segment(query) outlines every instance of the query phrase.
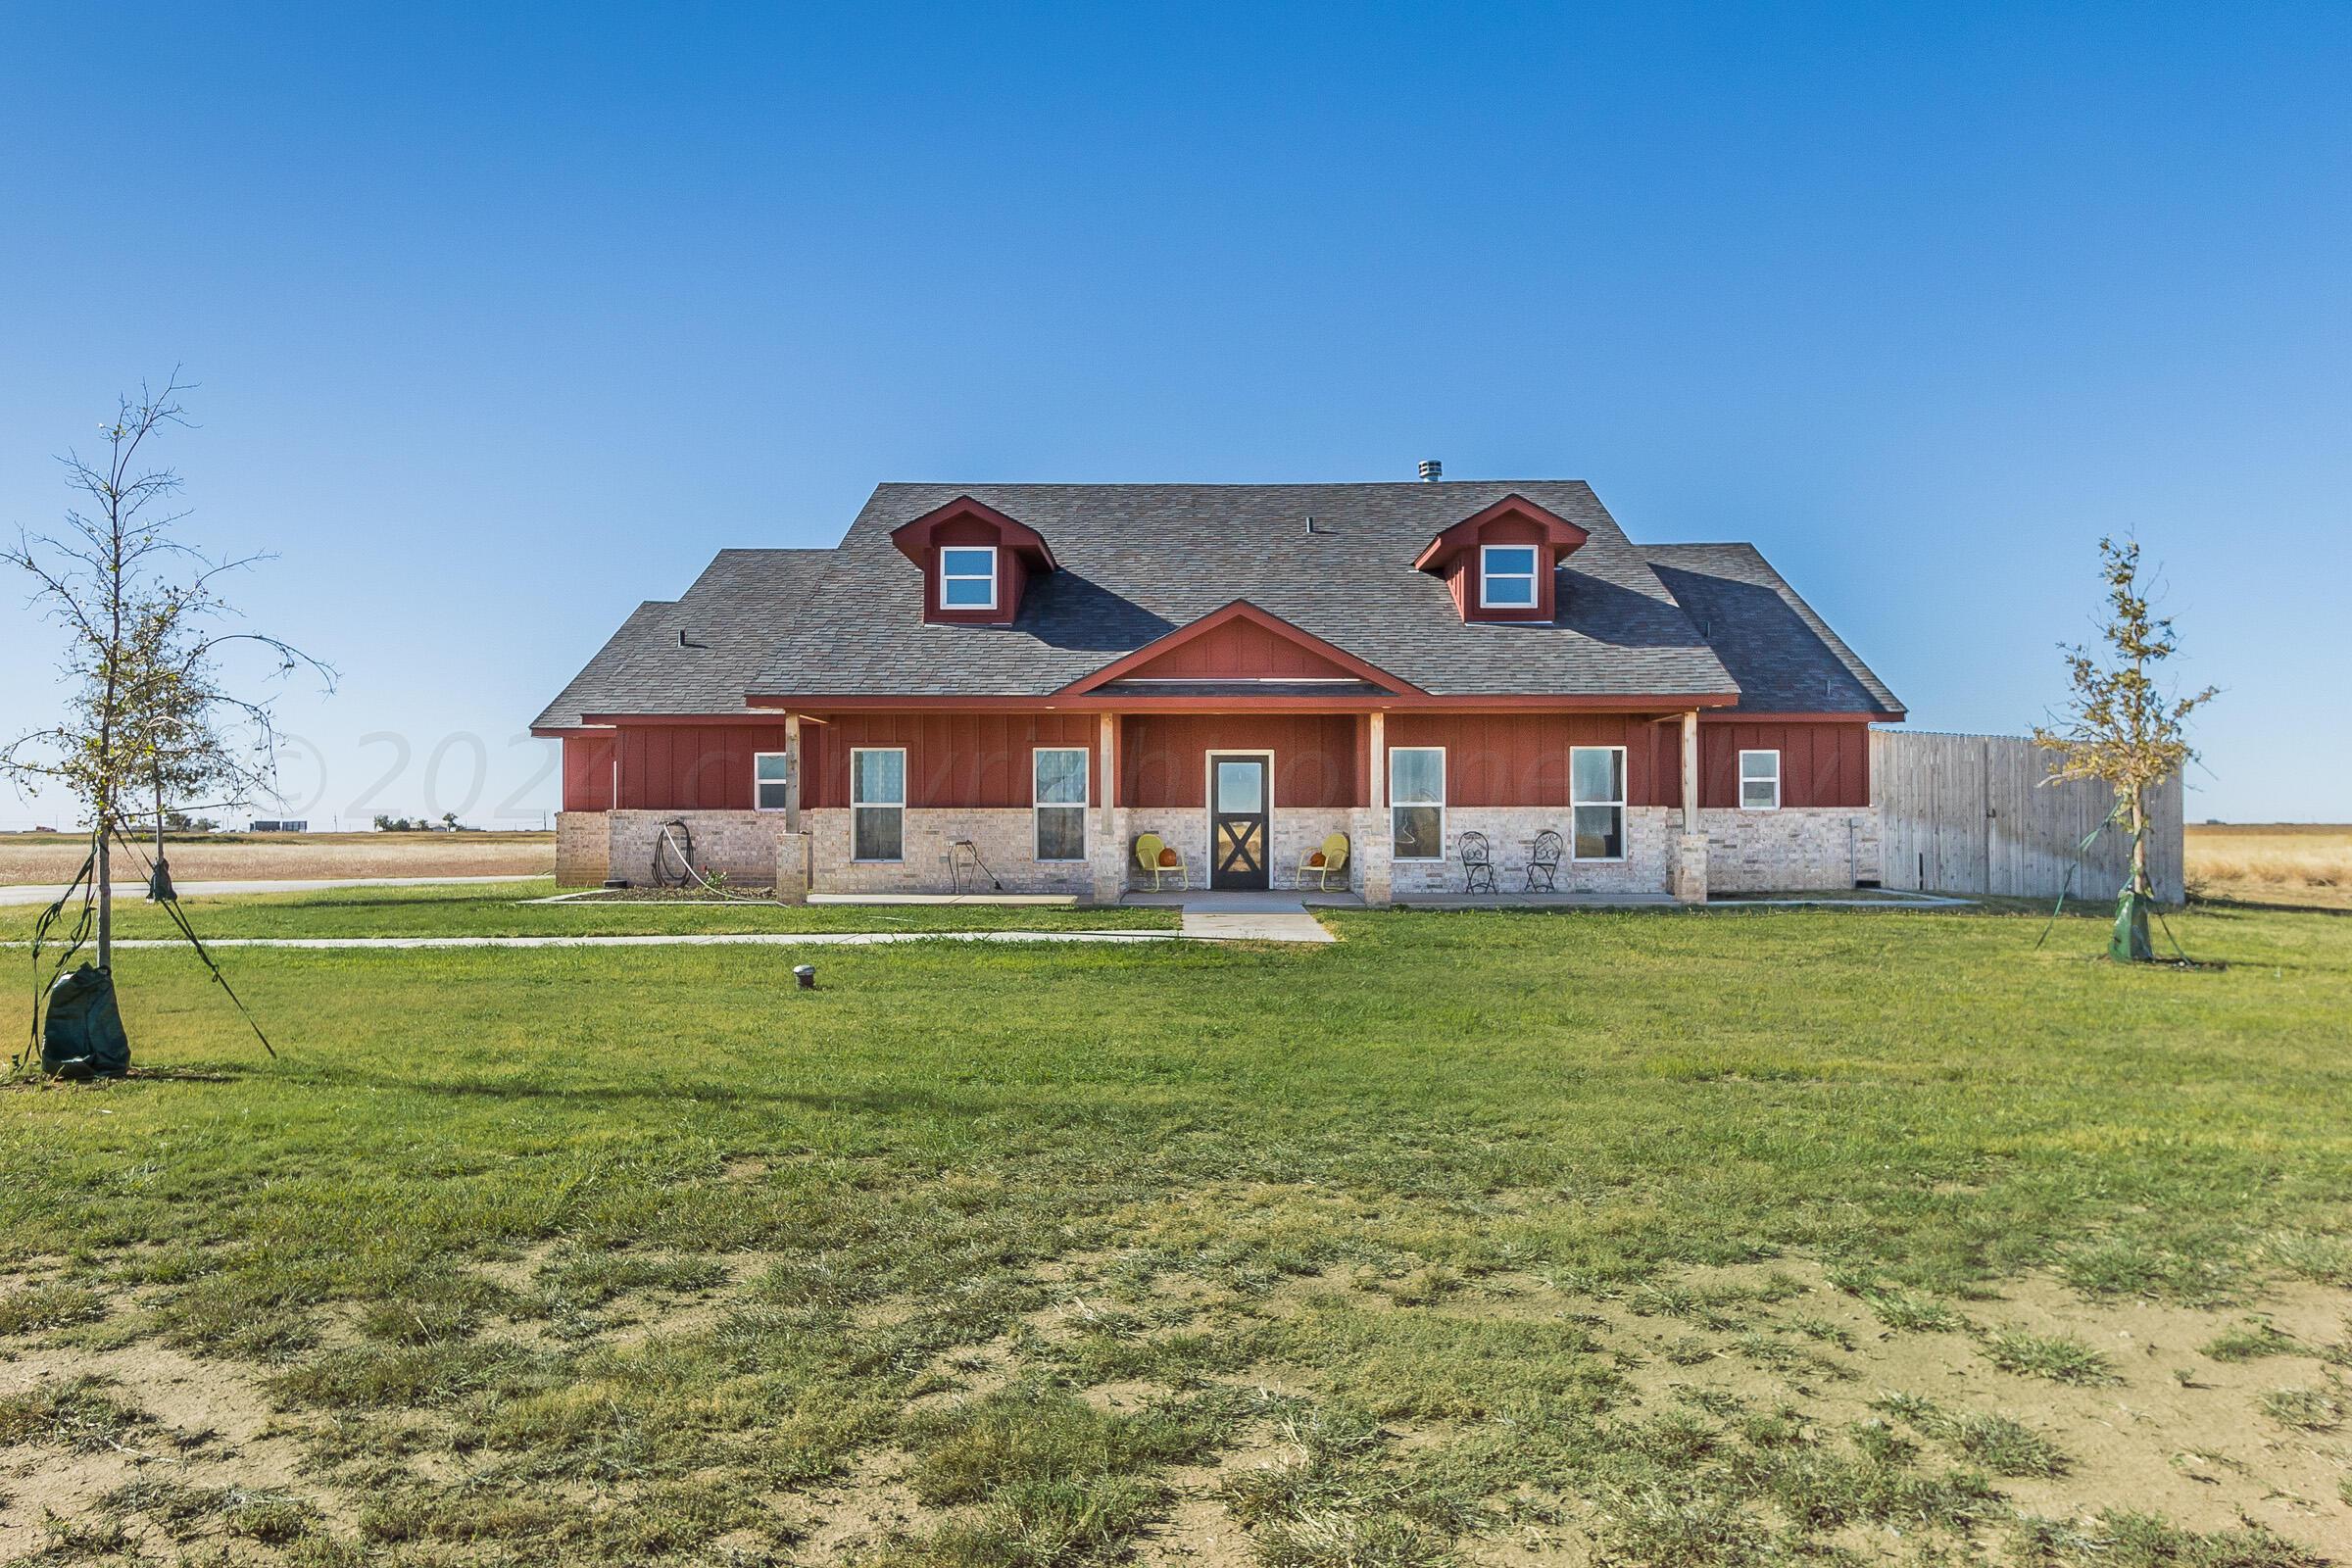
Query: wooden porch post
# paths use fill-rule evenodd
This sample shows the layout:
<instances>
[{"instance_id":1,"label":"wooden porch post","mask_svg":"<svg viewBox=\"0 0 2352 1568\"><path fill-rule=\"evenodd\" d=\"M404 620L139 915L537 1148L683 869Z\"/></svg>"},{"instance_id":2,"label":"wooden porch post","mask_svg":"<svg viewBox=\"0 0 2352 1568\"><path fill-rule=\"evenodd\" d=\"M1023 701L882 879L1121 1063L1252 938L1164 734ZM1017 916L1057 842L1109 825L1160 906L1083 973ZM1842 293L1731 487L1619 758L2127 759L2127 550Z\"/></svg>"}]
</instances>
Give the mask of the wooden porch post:
<instances>
[{"instance_id":1,"label":"wooden porch post","mask_svg":"<svg viewBox=\"0 0 2352 1568\"><path fill-rule=\"evenodd\" d=\"M1101 777L1101 820L1102 833L1107 837L1113 832L1115 808L1117 801L1117 715L1105 711L1100 718L1098 755Z\"/></svg>"},{"instance_id":2,"label":"wooden porch post","mask_svg":"<svg viewBox=\"0 0 2352 1568\"><path fill-rule=\"evenodd\" d=\"M801 716L796 712L788 712L785 717L787 768L785 831L798 834L802 829L802 735Z\"/></svg>"},{"instance_id":3,"label":"wooden porch post","mask_svg":"<svg viewBox=\"0 0 2352 1568\"><path fill-rule=\"evenodd\" d=\"M1699 831L1699 809L1700 782L1697 710L1685 711L1682 717L1682 816L1684 834L1694 835Z\"/></svg>"},{"instance_id":4,"label":"wooden porch post","mask_svg":"<svg viewBox=\"0 0 2352 1568\"><path fill-rule=\"evenodd\" d=\"M1387 770L1385 760L1385 711L1375 710L1369 714L1369 736L1367 754L1367 764L1370 776L1367 782L1368 803L1375 811L1386 808Z\"/></svg>"}]
</instances>

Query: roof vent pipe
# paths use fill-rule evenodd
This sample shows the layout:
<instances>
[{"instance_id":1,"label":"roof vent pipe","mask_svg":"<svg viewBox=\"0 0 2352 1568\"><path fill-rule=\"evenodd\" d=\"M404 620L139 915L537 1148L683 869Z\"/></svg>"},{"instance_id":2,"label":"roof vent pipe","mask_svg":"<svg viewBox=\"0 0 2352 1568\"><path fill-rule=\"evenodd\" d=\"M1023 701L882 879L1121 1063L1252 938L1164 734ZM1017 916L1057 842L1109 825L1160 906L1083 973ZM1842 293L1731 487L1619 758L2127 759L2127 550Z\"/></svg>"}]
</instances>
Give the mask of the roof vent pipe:
<instances>
[{"instance_id":1,"label":"roof vent pipe","mask_svg":"<svg viewBox=\"0 0 2352 1568\"><path fill-rule=\"evenodd\" d=\"M1418 466L1419 479L1424 482L1438 482L1442 477L1442 463L1438 460L1421 460Z\"/></svg>"}]
</instances>

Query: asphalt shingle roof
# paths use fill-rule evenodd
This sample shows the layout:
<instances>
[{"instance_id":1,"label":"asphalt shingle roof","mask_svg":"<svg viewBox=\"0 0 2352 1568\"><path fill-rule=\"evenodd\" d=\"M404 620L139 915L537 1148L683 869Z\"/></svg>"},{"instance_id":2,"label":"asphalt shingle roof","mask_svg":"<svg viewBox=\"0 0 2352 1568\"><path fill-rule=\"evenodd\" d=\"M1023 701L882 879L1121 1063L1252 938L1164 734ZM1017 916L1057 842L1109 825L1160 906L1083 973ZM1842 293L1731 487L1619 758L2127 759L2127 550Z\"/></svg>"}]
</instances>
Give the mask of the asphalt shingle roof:
<instances>
[{"instance_id":1,"label":"asphalt shingle roof","mask_svg":"<svg viewBox=\"0 0 2352 1568\"><path fill-rule=\"evenodd\" d=\"M1736 710L1753 712L1856 712L1891 716L1904 711L1899 700L1750 544L1646 545L1642 554L1737 679L1742 697Z\"/></svg>"},{"instance_id":2,"label":"asphalt shingle roof","mask_svg":"<svg viewBox=\"0 0 2352 1568\"><path fill-rule=\"evenodd\" d=\"M1289 485L880 485L809 594L806 612L758 675L756 692L785 696L1043 695L1240 598L1433 694L1616 695L1732 693L1732 677L1584 481L1449 481L1439 483ZM1588 529L1591 539L1562 564L1555 624L1464 623L1441 579L1411 567L1435 534L1514 492ZM965 494L1039 530L1062 568L1032 579L1013 626L924 624L921 575L889 541L891 530Z\"/></svg>"},{"instance_id":3,"label":"asphalt shingle roof","mask_svg":"<svg viewBox=\"0 0 2352 1568\"><path fill-rule=\"evenodd\" d=\"M1241 598L1435 695L1640 696L1739 693L1744 711L1900 713L1901 703L1748 544L1634 546L1584 481L1446 481L1439 483L1294 485L879 485L836 550L724 550L679 601L644 603L533 725L544 730L576 727L587 713L699 714L744 712L746 693L842 700L913 696L1045 696ZM1463 623L1443 582L1410 564L1435 534L1514 492L1587 529L1591 538L1561 564L1554 623ZM1062 568L1031 579L1013 626L924 624L921 572L889 542L892 529L967 494L1040 531Z\"/></svg>"},{"instance_id":4,"label":"asphalt shingle roof","mask_svg":"<svg viewBox=\"0 0 2352 1568\"><path fill-rule=\"evenodd\" d=\"M719 552L678 602L645 602L533 723L535 729L577 728L587 713L649 714L713 714L745 711L745 696L764 660L797 619L803 598L835 552L821 549L734 549Z\"/></svg>"}]
</instances>

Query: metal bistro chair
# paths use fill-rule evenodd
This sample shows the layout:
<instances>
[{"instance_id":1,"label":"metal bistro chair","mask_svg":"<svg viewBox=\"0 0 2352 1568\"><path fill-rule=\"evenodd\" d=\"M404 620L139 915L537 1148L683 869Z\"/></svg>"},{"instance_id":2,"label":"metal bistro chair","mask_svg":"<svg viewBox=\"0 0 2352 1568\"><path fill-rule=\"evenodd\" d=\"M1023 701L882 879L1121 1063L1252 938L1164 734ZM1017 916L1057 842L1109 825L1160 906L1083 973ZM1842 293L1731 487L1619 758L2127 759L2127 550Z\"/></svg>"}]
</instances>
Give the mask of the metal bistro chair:
<instances>
[{"instance_id":1,"label":"metal bistro chair","mask_svg":"<svg viewBox=\"0 0 2352 1568\"><path fill-rule=\"evenodd\" d=\"M1465 878L1465 893L1483 892L1498 894L1491 846L1486 835L1476 830L1465 830L1458 837L1458 853Z\"/></svg>"},{"instance_id":2,"label":"metal bistro chair","mask_svg":"<svg viewBox=\"0 0 2352 1568\"><path fill-rule=\"evenodd\" d=\"M1532 842L1530 859L1526 869L1526 887L1528 891L1557 891L1556 876L1564 852L1563 838L1556 830L1546 829L1540 832Z\"/></svg>"}]
</instances>

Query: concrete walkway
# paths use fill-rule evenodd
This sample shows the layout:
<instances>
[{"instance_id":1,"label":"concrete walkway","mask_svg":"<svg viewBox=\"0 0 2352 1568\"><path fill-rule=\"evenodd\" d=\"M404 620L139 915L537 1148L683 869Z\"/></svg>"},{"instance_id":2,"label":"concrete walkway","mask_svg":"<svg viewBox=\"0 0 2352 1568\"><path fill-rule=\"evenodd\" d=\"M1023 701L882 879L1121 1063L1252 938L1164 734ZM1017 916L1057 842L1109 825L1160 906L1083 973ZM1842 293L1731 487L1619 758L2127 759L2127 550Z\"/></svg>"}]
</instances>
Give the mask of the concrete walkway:
<instances>
[{"instance_id":1,"label":"concrete walkway","mask_svg":"<svg viewBox=\"0 0 2352 1568\"><path fill-rule=\"evenodd\" d=\"M1123 902L1131 906L1180 907L1182 936L1211 940L1255 941L1313 944L1338 940L1308 912L1303 898L1298 893L1250 891L1208 891L1200 892L1130 894Z\"/></svg>"},{"instance_id":2,"label":"concrete walkway","mask_svg":"<svg viewBox=\"0 0 2352 1568\"><path fill-rule=\"evenodd\" d=\"M502 875L204 881L174 881L177 893L183 898L302 892L354 887L405 887L494 884L540 880L536 875ZM0 887L0 906L52 904L69 890L64 886L21 885ZM146 886L145 878L114 881L111 885L117 900L144 900Z\"/></svg>"}]
</instances>

